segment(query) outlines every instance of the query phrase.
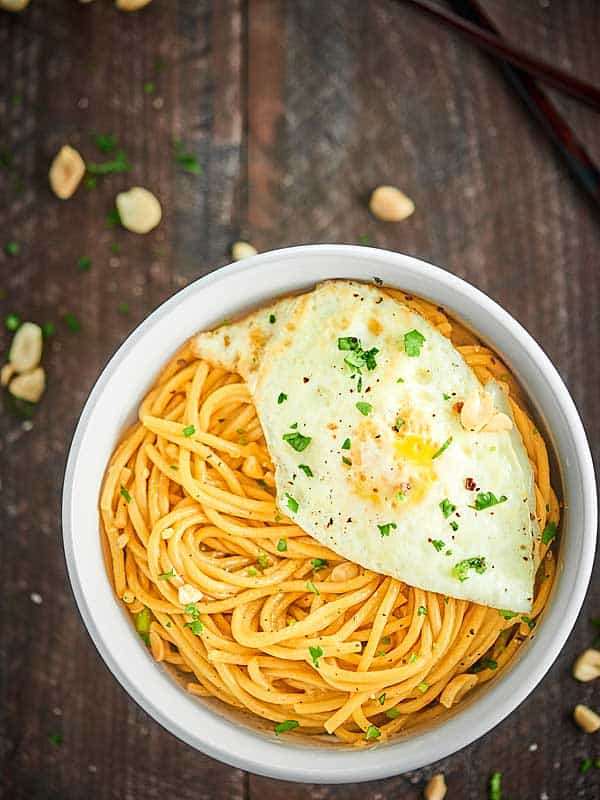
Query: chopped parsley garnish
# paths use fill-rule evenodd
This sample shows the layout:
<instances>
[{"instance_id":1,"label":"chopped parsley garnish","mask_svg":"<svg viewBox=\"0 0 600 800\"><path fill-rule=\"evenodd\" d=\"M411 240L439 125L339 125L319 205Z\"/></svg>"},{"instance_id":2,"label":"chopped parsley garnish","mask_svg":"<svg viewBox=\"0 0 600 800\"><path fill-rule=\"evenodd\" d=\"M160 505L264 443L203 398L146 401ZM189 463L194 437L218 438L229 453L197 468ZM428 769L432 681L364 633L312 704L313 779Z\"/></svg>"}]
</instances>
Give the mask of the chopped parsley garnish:
<instances>
[{"instance_id":1,"label":"chopped parsley garnish","mask_svg":"<svg viewBox=\"0 0 600 800\"><path fill-rule=\"evenodd\" d=\"M276 316L274 314L270 314L269 317L269 323L271 324L275 324L276 320Z\"/></svg>"},{"instance_id":2,"label":"chopped parsley garnish","mask_svg":"<svg viewBox=\"0 0 600 800\"><path fill-rule=\"evenodd\" d=\"M350 466L352 466L352 462L351 459L347 458L346 456L342 456L342 461L345 465Z\"/></svg>"},{"instance_id":3,"label":"chopped parsley garnish","mask_svg":"<svg viewBox=\"0 0 600 800\"><path fill-rule=\"evenodd\" d=\"M6 253L11 256L17 256L20 251L20 246L18 242L14 241L11 241L6 244L5 249Z\"/></svg>"},{"instance_id":4,"label":"chopped parsley garnish","mask_svg":"<svg viewBox=\"0 0 600 800\"><path fill-rule=\"evenodd\" d=\"M113 227L120 224L121 222L120 216L117 208L115 207L108 212L106 216L106 223L108 227Z\"/></svg>"},{"instance_id":5,"label":"chopped parsley garnish","mask_svg":"<svg viewBox=\"0 0 600 800\"><path fill-rule=\"evenodd\" d=\"M320 596L320 593L318 589L313 582L314 581L308 580L306 584L306 588L311 592L316 595Z\"/></svg>"},{"instance_id":6,"label":"chopped parsley garnish","mask_svg":"<svg viewBox=\"0 0 600 800\"><path fill-rule=\"evenodd\" d=\"M87 256L83 256L78 259L77 266L80 271L89 271L91 264L91 259Z\"/></svg>"},{"instance_id":7,"label":"chopped parsley garnish","mask_svg":"<svg viewBox=\"0 0 600 800\"><path fill-rule=\"evenodd\" d=\"M56 327L54 323L50 322L42 324L42 334L44 338L48 338L54 335L56 331Z\"/></svg>"},{"instance_id":8,"label":"chopped parsley garnish","mask_svg":"<svg viewBox=\"0 0 600 800\"><path fill-rule=\"evenodd\" d=\"M309 650L313 664L315 668L319 668L319 658L323 656L323 651L321 647L314 647L310 646Z\"/></svg>"},{"instance_id":9,"label":"chopped parsley garnish","mask_svg":"<svg viewBox=\"0 0 600 800\"><path fill-rule=\"evenodd\" d=\"M451 399L451 395L447 394L448 393L443 393L443 398L444 400L448 400Z\"/></svg>"},{"instance_id":10,"label":"chopped parsley garnish","mask_svg":"<svg viewBox=\"0 0 600 800\"><path fill-rule=\"evenodd\" d=\"M314 475L310 466L303 464L301 464L297 467L304 472L307 477L313 477Z\"/></svg>"},{"instance_id":11,"label":"chopped parsley garnish","mask_svg":"<svg viewBox=\"0 0 600 800\"><path fill-rule=\"evenodd\" d=\"M406 494L404 493L405 492L399 491L396 496L397 500L402 502L405 501L406 498Z\"/></svg>"},{"instance_id":12,"label":"chopped parsley garnish","mask_svg":"<svg viewBox=\"0 0 600 800\"><path fill-rule=\"evenodd\" d=\"M60 734L52 734L48 736L48 740L51 744L56 745L61 745L64 741L64 737Z\"/></svg>"},{"instance_id":13,"label":"chopped parsley garnish","mask_svg":"<svg viewBox=\"0 0 600 800\"><path fill-rule=\"evenodd\" d=\"M97 178L94 176L87 176L84 181L84 184L87 189L92 189L96 188L97 184Z\"/></svg>"},{"instance_id":14,"label":"chopped parsley garnish","mask_svg":"<svg viewBox=\"0 0 600 800\"><path fill-rule=\"evenodd\" d=\"M376 725L370 724L367 729L365 736L365 740L373 740L378 739L381 735L381 731Z\"/></svg>"},{"instance_id":15,"label":"chopped parsley garnish","mask_svg":"<svg viewBox=\"0 0 600 800\"><path fill-rule=\"evenodd\" d=\"M329 566L329 562L325 559L315 558L311 560L311 564L314 572L318 571Z\"/></svg>"},{"instance_id":16,"label":"chopped parsley garnish","mask_svg":"<svg viewBox=\"0 0 600 800\"><path fill-rule=\"evenodd\" d=\"M398 417L396 420L395 424L394 428L395 426L396 431L400 431L399 430L405 423L404 419Z\"/></svg>"},{"instance_id":17,"label":"chopped parsley garnish","mask_svg":"<svg viewBox=\"0 0 600 800\"><path fill-rule=\"evenodd\" d=\"M432 456L432 460L438 458L449 446L452 442L453 438L451 435L442 445Z\"/></svg>"},{"instance_id":18,"label":"chopped parsley garnish","mask_svg":"<svg viewBox=\"0 0 600 800\"><path fill-rule=\"evenodd\" d=\"M447 497L439 503L439 507L443 514L444 518L448 518L450 515L456 511L456 506L449 501Z\"/></svg>"},{"instance_id":19,"label":"chopped parsley garnish","mask_svg":"<svg viewBox=\"0 0 600 800\"><path fill-rule=\"evenodd\" d=\"M21 319L18 314L13 313L9 313L5 318L5 325L8 330L12 332L16 331L20 327L21 323Z\"/></svg>"},{"instance_id":20,"label":"chopped parsley garnish","mask_svg":"<svg viewBox=\"0 0 600 800\"><path fill-rule=\"evenodd\" d=\"M131 496L127 489L122 485L121 485L120 489L120 493L127 503L131 503Z\"/></svg>"},{"instance_id":21,"label":"chopped parsley garnish","mask_svg":"<svg viewBox=\"0 0 600 800\"><path fill-rule=\"evenodd\" d=\"M155 85L153 81L146 81L144 84L143 88L145 93L150 95L155 93Z\"/></svg>"},{"instance_id":22,"label":"chopped parsley garnish","mask_svg":"<svg viewBox=\"0 0 600 800\"><path fill-rule=\"evenodd\" d=\"M469 578L468 572L472 569L479 574L485 573L487 569L487 565L485 557L478 556L465 559L457 563L452 570L452 576L462 582L463 582Z\"/></svg>"},{"instance_id":23,"label":"chopped parsley garnish","mask_svg":"<svg viewBox=\"0 0 600 800\"><path fill-rule=\"evenodd\" d=\"M371 242L371 241L370 237L368 233L363 233L358 235L358 243L364 246L369 246Z\"/></svg>"},{"instance_id":24,"label":"chopped parsley garnish","mask_svg":"<svg viewBox=\"0 0 600 800\"><path fill-rule=\"evenodd\" d=\"M387 717L391 719L394 719L400 716L400 712L395 708L390 708L385 712Z\"/></svg>"},{"instance_id":25,"label":"chopped parsley garnish","mask_svg":"<svg viewBox=\"0 0 600 800\"><path fill-rule=\"evenodd\" d=\"M485 669L493 670L497 669L498 664L495 660L487 658L482 658L473 665L469 671L473 674L477 674Z\"/></svg>"},{"instance_id":26,"label":"chopped parsley garnish","mask_svg":"<svg viewBox=\"0 0 600 800\"><path fill-rule=\"evenodd\" d=\"M348 438L346 438L343 444L341 449L345 450L349 450L351 447L351 440Z\"/></svg>"},{"instance_id":27,"label":"chopped parsley garnish","mask_svg":"<svg viewBox=\"0 0 600 800\"><path fill-rule=\"evenodd\" d=\"M117 307L118 314L119 313L123 315L128 315L130 310L129 305L127 302L120 302Z\"/></svg>"},{"instance_id":28,"label":"chopped parsley garnish","mask_svg":"<svg viewBox=\"0 0 600 800\"><path fill-rule=\"evenodd\" d=\"M399 377L396 382L397 383L403 383L405 382L403 378L401 377Z\"/></svg>"},{"instance_id":29,"label":"chopped parsley garnish","mask_svg":"<svg viewBox=\"0 0 600 800\"><path fill-rule=\"evenodd\" d=\"M93 137L97 148L102 152L106 154L110 153L114 150L118 143L117 137L111 134L103 135L100 134Z\"/></svg>"},{"instance_id":30,"label":"chopped parsley garnish","mask_svg":"<svg viewBox=\"0 0 600 800\"><path fill-rule=\"evenodd\" d=\"M162 573L158 576L159 580L167 580L175 577L175 572L173 568L168 572Z\"/></svg>"},{"instance_id":31,"label":"chopped parsley garnish","mask_svg":"<svg viewBox=\"0 0 600 800\"><path fill-rule=\"evenodd\" d=\"M196 603L190 603L185 606L184 611L184 615L190 616L194 619L199 619L199 612L195 604Z\"/></svg>"},{"instance_id":32,"label":"chopped parsley garnish","mask_svg":"<svg viewBox=\"0 0 600 800\"><path fill-rule=\"evenodd\" d=\"M203 624L197 619L196 619L189 623L185 623L183 627L186 628L190 628L194 635L199 635L203 629Z\"/></svg>"},{"instance_id":33,"label":"chopped parsley garnish","mask_svg":"<svg viewBox=\"0 0 600 800\"><path fill-rule=\"evenodd\" d=\"M288 395L282 392L278 395L277 403L280 404L282 404L284 402L288 399Z\"/></svg>"},{"instance_id":34,"label":"chopped parsley garnish","mask_svg":"<svg viewBox=\"0 0 600 800\"><path fill-rule=\"evenodd\" d=\"M79 332L82 326L76 315L71 312L66 312L63 316L63 320L69 329L73 332Z\"/></svg>"},{"instance_id":35,"label":"chopped parsley garnish","mask_svg":"<svg viewBox=\"0 0 600 800\"><path fill-rule=\"evenodd\" d=\"M457 531L459 527L458 523L456 521L452 520L449 523L450 526L453 531Z\"/></svg>"},{"instance_id":36,"label":"chopped parsley garnish","mask_svg":"<svg viewBox=\"0 0 600 800\"><path fill-rule=\"evenodd\" d=\"M192 423L182 429L182 433L184 437L188 438L194 435L196 431L195 427Z\"/></svg>"},{"instance_id":37,"label":"chopped parsley garnish","mask_svg":"<svg viewBox=\"0 0 600 800\"><path fill-rule=\"evenodd\" d=\"M514 612L507 610L499 609L498 612L503 619L508 620L512 619L518 615Z\"/></svg>"},{"instance_id":38,"label":"chopped parsley garnish","mask_svg":"<svg viewBox=\"0 0 600 800\"><path fill-rule=\"evenodd\" d=\"M537 624L535 620L530 618L530 617L523 615L521 617L522 622L526 624L529 628L531 630L533 630Z\"/></svg>"},{"instance_id":39,"label":"chopped parsley garnish","mask_svg":"<svg viewBox=\"0 0 600 800\"><path fill-rule=\"evenodd\" d=\"M200 175L202 171L200 164L196 156L191 153L186 152L181 141L175 141L174 146L175 147L174 158L175 162L182 166L184 171L194 175Z\"/></svg>"},{"instance_id":40,"label":"chopped parsley garnish","mask_svg":"<svg viewBox=\"0 0 600 800\"><path fill-rule=\"evenodd\" d=\"M298 422L296 422L292 424L291 423L290 428L295 429L299 428L298 427Z\"/></svg>"},{"instance_id":41,"label":"chopped parsley garnish","mask_svg":"<svg viewBox=\"0 0 600 800\"><path fill-rule=\"evenodd\" d=\"M299 722L295 720L286 720L274 726L274 732L277 734L283 733L294 729L299 727Z\"/></svg>"},{"instance_id":42,"label":"chopped parsley garnish","mask_svg":"<svg viewBox=\"0 0 600 800\"><path fill-rule=\"evenodd\" d=\"M418 657L418 655L417 654L413 652L410 656L408 660L408 663L411 664L417 661Z\"/></svg>"},{"instance_id":43,"label":"chopped parsley garnish","mask_svg":"<svg viewBox=\"0 0 600 800\"><path fill-rule=\"evenodd\" d=\"M556 523L552 522L548 522L545 527L542 534L542 540L543 544L548 544L556 537L557 531L557 527Z\"/></svg>"},{"instance_id":44,"label":"chopped parsley garnish","mask_svg":"<svg viewBox=\"0 0 600 800\"><path fill-rule=\"evenodd\" d=\"M283 435L283 440L287 442L295 451L300 452L304 451L311 442L311 437L305 436L296 430L294 433L288 433Z\"/></svg>"},{"instance_id":45,"label":"chopped parsley garnish","mask_svg":"<svg viewBox=\"0 0 600 800\"><path fill-rule=\"evenodd\" d=\"M108 161L99 163L89 162L86 165L87 172L93 175L102 175L123 173L130 171L131 167L123 150L116 150L113 159Z\"/></svg>"},{"instance_id":46,"label":"chopped parsley garnish","mask_svg":"<svg viewBox=\"0 0 600 800\"><path fill-rule=\"evenodd\" d=\"M499 499L491 492L481 492L476 496L475 503L469 507L473 508L476 510L483 510L489 508L507 501L508 498L503 494Z\"/></svg>"},{"instance_id":47,"label":"chopped parsley garnish","mask_svg":"<svg viewBox=\"0 0 600 800\"><path fill-rule=\"evenodd\" d=\"M135 619L135 625L137 633L148 646L149 644L149 637L151 621L152 618L150 610L146 607L145 607L137 613Z\"/></svg>"},{"instance_id":48,"label":"chopped parsley garnish","mask_svg":"<svg viewBox=\"0 0 600 800\"><path fill-rule=\"evenodd\" d=\"M426 607L421 605L418 608L417 616L424 616L428 615L428 611Z\"/></svg>"},{"instance_id":49,"label":"chopped parsley garnish","mask_svg":"<svg viewBox=\"0 0 600 800\"><path fill-rule=\"evenodd\" d=\"M502 800L501 795L501 773L497 771L492 774L490 779L489 786L489 791L488 796L489 800Z\"/></svg>"},{"instance_id":50,"label":"chopped parsley garnish","mask_svg":"<svg viewBox=\"0 0 600 800\"><path fill-rule=\"evenodd\" d=\"M287 540L283 538L279 539L279 540L277 544L277 548L278 552L283 552L287 551Z\"/></svg>"},{"instance_id":51,"label":"chopped parsley garnish","mask_svg":"<svg viewBox=\"0 0 600 800\"><path fill-rule=\"evenodd\" d=\"M257 563L260 569L262 570L266 569L269 565L268 559L266 555L262 554L261 554L257 556Z\"/></svg>"},{"instance_id":52,"label":"chopped parsley garnish","mask_svg":"<svg viewBox=\"0 0 600 800\"><path fill-rule=\"evenodd\" d=\"M372 410L372 405L366 402L360 401L356 403L356 407L360 413L364 416L368 416L368 415Z\"/></svg>"},{"instance_id":53,"label":"chopped parsley garnish","mask_svg":"<svg viewBox=\"0 0 600 800\"><path fill-rule=\"evenodd\" d=\"M386 693L385 692L379 696L378 701L380 705L383 705L385 702L386 697Z\"/></svg>"},{"instance_id":54,"label":"chopped parsley garnish","mask_svg":"<svg viewBox=\"0 0 600 800\"><path fill-rule=\"evenodd\" d=\"M436 551L440 552L445 546L445 542L441 540L432 540L432 544L436 550Z\"/></svg>"},{"instance_id":55,"label":"chopped parsley garnish","mask_svg":"<svg viewBox=\"0 0 600 800\"><path fill-rule=\"evenodd\" d=\"M257 572L256 568L252 567L247 570L247 576L252 577L254 577L258 575L258 570Z\"/></svg>"},{"instance_id":56,"label":"chopped parsley garnish","mask_svg":"<svg viewBox=\"0 0 600 800\"><path fill-rule=\"evenodd\" d=\"M344 358L344 362L352 369L353 373L361 374L362 369L365 368L370 371L374 370L377 365L375 357L379 351L376 347L366 351L364 350L358 338L350 336L338 338L338 350L346 351L350 354Z\"/></svg>"},{"instance_id":57,"label":"chopped parsley garnish","mask_svg":"<svg viewBox=\"0 0 600 800\"><path fill-rule=\"evenodd\" d=\"M429 687L429 684L425 682L422 682L418 684L417 688L423 693L427 691Z\"/></svg>"},{"instance_id":58,"label":"chopped parsley garnish","mask_svg":"<svg viewBox=\"0 0 600 800\"><path fill-rule=\"evenodd\" d=\"M381 525L377 525L378 528L382 537L390 536L392 529L396 529L397 527L396 523L391 522L386 524Z\"/></svg>"},{"instance_id":59,"label":"chopped parsley garnish","mask_svg":"<svg viewBox=\"0 0 600 800\"><path fill-rule=\"evenodd\" d=\"M417 330L412 330L404 335L403 340L405 353L410 357L416 357L420 355L422 347L425 341L425 337Z\"/></svg>"},{"instance_id":60,"label":"chopped parsley garnish","mask_svg":"<svg viewBox=\"0 0 600 800\"><path fill-rule=\"evenodd\" d=\"M387 645L391 643L391 638L390 636L386 636L382 638L381 639L381 643Z\"/></svg>"},{"instance_id":61,"label":"chopped parsley garnish","mask_svg":"<svg viewBox=\"0 0 600 800\"><path fill-rule=\"evenodd\" d=\"M288 493L285 494L287 501L287 505L288 509L295 513L298 511L299 505L297 501Z\"/></svg>"}]
</instances>

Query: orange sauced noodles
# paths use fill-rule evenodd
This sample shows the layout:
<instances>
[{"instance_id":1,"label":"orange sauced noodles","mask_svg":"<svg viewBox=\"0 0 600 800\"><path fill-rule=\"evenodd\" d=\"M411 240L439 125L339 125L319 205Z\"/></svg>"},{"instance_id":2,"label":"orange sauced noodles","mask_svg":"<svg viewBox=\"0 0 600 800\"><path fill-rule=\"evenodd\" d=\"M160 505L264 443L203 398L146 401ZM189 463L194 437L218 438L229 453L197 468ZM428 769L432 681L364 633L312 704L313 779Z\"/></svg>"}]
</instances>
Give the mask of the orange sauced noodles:
<instances>
[{"instance_id":1,"label":"orange sauced noodles","mask_svg":"<svg viewBox=\"0 0 600 800\"><path fill-rule=\"evenodd\" d=\"M250 394L241 378L196 358L187 343L167 366L141 405L138 420L114 452L106 473L99 507L115 591L135 619L136 627L157 661L168 663L194 695L211 696L270 721L279 733L297 728L308 734L333 734L346 742L366 745L443 713L476 686L493 678L511 659L532 630L551 590L556 565L550 547L559 519L559 505L551 484L546 446L523 407L518 386L496 355L434 305L390 288L388 293L424 316L452 341L483 384L493 377L505 387L534 472L538 519L543 535L533 611L527 616L498 610L424 591L348 562L313 539L279 512L275 504L273 467Z\"/></svg>"}]
</instances>

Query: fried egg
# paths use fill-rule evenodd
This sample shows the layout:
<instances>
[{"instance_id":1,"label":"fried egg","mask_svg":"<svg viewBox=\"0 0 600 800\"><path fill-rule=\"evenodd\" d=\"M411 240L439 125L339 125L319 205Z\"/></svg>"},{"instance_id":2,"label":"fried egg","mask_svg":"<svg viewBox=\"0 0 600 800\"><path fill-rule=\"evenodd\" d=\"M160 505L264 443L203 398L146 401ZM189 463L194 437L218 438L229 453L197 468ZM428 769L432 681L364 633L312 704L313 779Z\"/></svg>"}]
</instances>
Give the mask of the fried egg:
<instances>
[{"instance_id":1,"label":"fried egg","mask_svg":"<svg viewBox=\"0 0 600 800\"><path fill-rule=\"evenodd\" d=\"M306 294L284 298L240 320L197 335L193 345L199 356L242 376L248 384L274 465L278 507L312 537L347 559L420 588L498 608L524 612L531 610L539 532L535 514L535 492L532 468L516 425L496 433L464 429L459 411L466 398L483 387L454 345L429 322L376 286L341 280L325 282ZM493 381L484 387L495 407L512 421L511 409L503 390Z\"/></svg>"}]
</instances>

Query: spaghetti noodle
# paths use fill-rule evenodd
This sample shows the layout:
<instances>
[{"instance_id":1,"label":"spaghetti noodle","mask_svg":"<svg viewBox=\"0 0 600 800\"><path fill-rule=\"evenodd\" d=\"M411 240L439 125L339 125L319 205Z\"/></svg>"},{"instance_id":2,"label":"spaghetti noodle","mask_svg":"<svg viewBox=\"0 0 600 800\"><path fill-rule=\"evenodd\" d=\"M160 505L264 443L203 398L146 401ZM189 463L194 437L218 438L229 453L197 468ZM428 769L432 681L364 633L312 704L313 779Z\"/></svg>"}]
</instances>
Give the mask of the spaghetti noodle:
<instances>
[{"instance_id":1,"label":"spaghetti noodle","mask_svg":"<svg viewBox=\"0 0 600 800\"><path fill-rule=\"evenodd\" d=\"M139 408L139 419L114 452L107 470L100 505L106 550L116 594L127 607L155 659L170 666L195 696L211 696L272 722L277 733L299 728L306 734L333 734L345 742L362 744L387 737L444 713L476 686L492 679L511 659L533 629L551 589L556 565L546 535L542 540L533 611L528 615L515 614L428 592L352 564L320 544L279 513L275 504L273 468L251 397L241 378L196 358L188 342L167 366ZM541 529L556 531L560 507L551 485L546 445L524 409L518 385L495 354L429 302L387 288L388 293L425 317L451 340L483 384L492 377L505 385L535 476L537 515Z\"/></svg>"}]
</instances>

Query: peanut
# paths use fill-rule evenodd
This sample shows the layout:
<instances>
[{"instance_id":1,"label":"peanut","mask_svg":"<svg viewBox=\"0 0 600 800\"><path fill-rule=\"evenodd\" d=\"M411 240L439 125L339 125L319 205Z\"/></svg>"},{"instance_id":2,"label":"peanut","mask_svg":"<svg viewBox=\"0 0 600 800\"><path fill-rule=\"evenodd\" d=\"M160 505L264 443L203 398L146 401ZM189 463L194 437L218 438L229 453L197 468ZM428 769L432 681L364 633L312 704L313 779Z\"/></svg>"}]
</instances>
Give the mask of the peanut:
<instances>
[{"instance_id":1,"label":"peanut","mask_svg":"<svg viewBox=\"0 0 600 800\"><path fill-rule=\"evenodd\" d=\"M45 373L42 367L38 367L30 372L25 372L15 377L9 384L9 392L15 397L33 403L37 403L41 397L45 389Z\"/></svg>"},{"instance_id":2,"label":"peanut","mask_svg":"<svg viewBox=\"0 0 600 800\"><path fill-rule=\"evenodd\" d=\"M52 162L49 173L49 179L50 185L54 193L61 199L68 199L74 194L85 173L86 168L85 163L78 151L68 145L64 145L55 157Z\"/></svg>"},{"instance_id":3,"label":"peanut","mask_svg":"<svg viewBox=\"0 0 600 800\"><path fill-rule=\"evenodd\" d=\"M159 200L148 190L142 187L133 187L126 192L119 193L116 197L116 204L122 225L128 230L141 234L148 233L160 223L162 216L162 210Z\"/></svg>"},{"instance_id":4,"label":"peanut","mask_svg":"<svg viewBox=\"0 0 600 800\"><path fill-rule=\"evenodd\" d=\"M9 354L9 361L16 371L21 373L29 371L37 367L41 359L43 344L41 328L36 324L29 322L24 322L16 332L14 336Z\"/></svg>"},{"instance_id":5,"label":"peanut","mask_svg":"<svg viewBox=\"0 0 600 800\"><path fill-rule=\"evenodd\" d=\"M415 206L412 200L396 187L388 185L378 186L372 193L369 203L370 211L378 220L396 222L401 221L407 218L413 214L415 210Z\"/></svg>"}]
</instances>

